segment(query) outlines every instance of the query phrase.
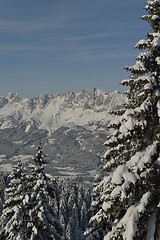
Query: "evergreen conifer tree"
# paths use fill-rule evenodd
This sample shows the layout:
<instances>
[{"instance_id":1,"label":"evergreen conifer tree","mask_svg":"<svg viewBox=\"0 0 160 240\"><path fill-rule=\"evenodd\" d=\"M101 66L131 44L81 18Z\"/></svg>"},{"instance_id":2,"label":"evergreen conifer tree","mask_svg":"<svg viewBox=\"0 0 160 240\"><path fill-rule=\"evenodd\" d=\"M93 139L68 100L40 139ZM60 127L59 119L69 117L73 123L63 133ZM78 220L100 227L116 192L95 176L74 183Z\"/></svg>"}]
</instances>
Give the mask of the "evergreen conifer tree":
<instances>
[{"instance_id":1,"label":"evergreen conifer tree","mask_svg":"<svg viewBox=\"0 0 160 240\"><path fill-rule=\"evenodd\" d=\"M122 112L118 120L111 124L114 130L112 135L106 141L107 150L102 159L103 164L102 177L94 189L94 200L92 204L93 212L90 222L90 226L86 232L87 239L107 240L116 239L134 240L160 239L160 187L159 183L160 175L160 106L160 0L149 0L146 4L147 15L141 17L151 25L152 32L148 33L146 39L141 40L134 46L142 52L137 56L135 65L126 68L131 74L129 79L122 82L122 84L129 87L128 94L128 101L126 105L126 110Z\"/></svg>"},{"instance_id":2,"label":"evergreen conifer tree","mask_svg":"<svg viewBox=\"0 0 160 240\"><path fill-rule=\"evenodd\" d=\"M89 219L87 206L85 201L84 200L81 206L80 217L80 228L82 231L83 234L85 230L88 223L88 221Z\"/></svg>"},{"instance_id":3,"label":"evergreen conifer tree","mask_svg":"<svg viewBox=\"0 0 160 240\"><path fill-rule=\"evenodd\" d=\"M4 199L4 195L5 183L5 179L2 173L0 176L0 216L1 216L3 205Z\"/></svg>"},{"instance_id":4,"label":"evergreen conifer tree","mask_svg":"<svg viewBox=\"0 0 160 240\"><path fill-rule=\"evenodd\" d=\"M68 182L64 182L62 183L63 187L61 190L59 210L59 217L60 221L63 226L65 234L65 239L68 240L83 240L84 238L83 233L87 226L89 217L88 216L89 210L91 203L90 194L89 196L89 191L84 188L77 183L70 180L70 182L68 179Z\"/></svg>"},{"instance_id":5,"label":"evergreen conifer tree","mask_svg":"<svg viewBox=\"0 0 160 240\"><path fill-rule=\"evenodd\" d=\"M48 179L44 172L43 162L42 145L40 144L34 157L35 163L32 167L31 172L25 171L20 161L17 165L13 167L13 171L9 177L9 186L5 189L4 200L2 215L0 218L0 240L5 240L63 240L63 230L59 222L59 218L55 210L54 206L50 200L53 193L53 191L51 195L51 189L48 183Z\"/></svg>"},{"instance_id":6,"label":"evergreen conifer tree","mask_svg":"<svg viewBox=\"0 0 160 240\"><path fill-rule=\"evenodd\" d=\"M42 147L41 142L37 148L37 152L34 158L36 164L37 165L32 167L32 172L30 176L29 175L30 188L29 193L30 191L30 199L28 205L29 210L28 217L28 224L27 226L29 230L30 228L30 234L28 239L39 240L41 239L46 240L62 240L63 238L63 231L59 221L58 215L57 215L53 205L52 207L50 201L48 179L44 172L44 168L43 166L44 160L44 156L42 152Z\"/></svg>"},{"instance_id":7,"label":"evergreen conifer tree","mask_svg":"<svg viewBox=\"0 0 160 240\"><path fill-rule=\"evenodd\" d=\"M9 183L8 187L6 187L4 194L4 201L2 214L0 220L0 239L3 240L27 240L26 234L25 229L26 231L26 227L25 214L26 204L28 200L27 196L25 195L26 187L26 176L25 172L21 163L21 161L20 160L16 166L15 165L12 172L9 177Z\"/></svg>"},{"instance_id":8,"label":"evergreen conifer tree","mask_svg":"<svg viewBox=\"0 0 160 240\"><path fill-rule=\"evenodd\" d=\"M74 204L72 208L71 212L67 226L66 233L66 239L69 240L82 240L82 238L79 226L78 211L76 204Z\"/></svg>"}]
</instances>

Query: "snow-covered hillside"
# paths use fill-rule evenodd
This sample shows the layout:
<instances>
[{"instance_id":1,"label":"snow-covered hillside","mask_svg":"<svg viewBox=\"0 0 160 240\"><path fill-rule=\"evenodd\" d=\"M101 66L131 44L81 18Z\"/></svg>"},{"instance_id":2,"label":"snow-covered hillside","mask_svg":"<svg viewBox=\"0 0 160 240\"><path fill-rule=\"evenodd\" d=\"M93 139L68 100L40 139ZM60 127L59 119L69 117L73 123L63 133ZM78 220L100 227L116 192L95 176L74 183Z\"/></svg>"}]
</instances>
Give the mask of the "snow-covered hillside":
<instances>
[{"instance_id":1,"label":"snow-covered hillside","mask_svg":"<svg viewBox=\"0 0 160 240\"><path fill-rule=\"evenodd\" d=\"M97 126L105 124L110 120L110 116L109 111L118 108L123 105L124 101L124 97L117 91L107 94L103 90L95 89L92 90L83 90L82 92L78 93L69 92L55 95L41 95L37 97L30 99L23 98L16 93L9 93L7 97L0 97L0 129L13 128L13 127L26 126L25 132L29 132L30 127L36 127L40 129L46 129L50 134L57 129L62 126L70 126L75 125L86 126L96 130Z\"/></svg>"},{"instance_id":2,"label":"snow-covered hillside","mask_svg":"<svg viewBox=\"0 0 160 240\"><path fill-rule=\"evenodd\" d=\"M87 177L92 175L100 161L100 157L105 149L103 144L108 136L108 129L107 129L109 122L113 120L113 117L109 111L121 108L125 102L125 98L117 91L110 93L106 93L102 90L94 89L92 90L84 90L79 93L70 93L70 92L54 95L42 95L29 99L25 99L14 93L9 93L7 97L0 97L0 104L0 171L10 171L13 163L15 163L20 157L26 165L30 163L33 155L35 154L36 146L42 141L44 152L47 156L47 161L46 168L47 172L56 175L82 176Z\"/></svg>"}]
</instances>

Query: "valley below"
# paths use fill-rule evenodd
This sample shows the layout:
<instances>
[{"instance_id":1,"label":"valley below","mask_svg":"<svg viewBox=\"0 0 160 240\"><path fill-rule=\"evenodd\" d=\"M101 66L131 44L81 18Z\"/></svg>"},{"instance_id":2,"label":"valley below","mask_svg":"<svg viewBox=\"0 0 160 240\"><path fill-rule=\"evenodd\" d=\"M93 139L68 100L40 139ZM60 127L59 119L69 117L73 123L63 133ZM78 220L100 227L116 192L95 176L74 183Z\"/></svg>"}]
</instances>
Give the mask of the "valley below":
<instances>
[{"instance_id":1,"label":"valley below","mask_svg":"<svg viewBox=\"0 0 160 240\"><path fill-rule=\"evenodd\" d=\"M125 102L125 98L117 91L110 93L106 93L102 90L96 89L84 90L80 93L63 93L55 95L43 95L30 99L25 99L21 97L16 93L11 93L6 97L0 97L0 172L7 173L11 171L14 164L21 158L24 165L31 165L34 160L34 155L39 142L42 142L43 152L46 156L45 158L46 162L45 167L46 172L56 177L67 178L76 178L88 182L92 181L95 176L100 163L100 159L106 149L104 143L109 135L108 124L116 117L111 114L112 111L122 108Z\"/></svg>"}]
</instances>

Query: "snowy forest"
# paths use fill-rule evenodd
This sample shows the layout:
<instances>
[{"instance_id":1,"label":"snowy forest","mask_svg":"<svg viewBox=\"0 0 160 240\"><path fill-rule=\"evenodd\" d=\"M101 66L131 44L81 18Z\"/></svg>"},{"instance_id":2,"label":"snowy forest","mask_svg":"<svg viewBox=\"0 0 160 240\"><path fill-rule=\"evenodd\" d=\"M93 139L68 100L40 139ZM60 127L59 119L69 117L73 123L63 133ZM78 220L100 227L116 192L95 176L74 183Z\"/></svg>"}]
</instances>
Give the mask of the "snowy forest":
<instances>
[{"instance_id":1,"label":"snowy forest","mask_svg":"<svg viewBox=\"0 0 160 240\"><path fill-rule=\"evenodd\" d=\"M127 87L126 95L128 99L124 109L114 111L112 114L118 116L115 121L112 121L109 126L111 133L104 143L106 147L106 151L101 158L101 164L99 168L99 174L97 175L93 184L93 189L88 189L80 183L69 180L64 181L45 173L45 153L43 153L43 147L41 141L37 149L31 165L24 167L21 159L18 159L18 164L14 165L12 173L6 176L1 175L0 182L0 240L103 240L156 240L160 239L160 129L160 0L148 0L145 6L147 14L142 16L141 19L147 21L151 28L144 39L140 40L135 46L140 52L136 58L134 65L125 67L125 70L131 74L128 79L122 81L122 85Z\"/></svg>"}]
</instances>

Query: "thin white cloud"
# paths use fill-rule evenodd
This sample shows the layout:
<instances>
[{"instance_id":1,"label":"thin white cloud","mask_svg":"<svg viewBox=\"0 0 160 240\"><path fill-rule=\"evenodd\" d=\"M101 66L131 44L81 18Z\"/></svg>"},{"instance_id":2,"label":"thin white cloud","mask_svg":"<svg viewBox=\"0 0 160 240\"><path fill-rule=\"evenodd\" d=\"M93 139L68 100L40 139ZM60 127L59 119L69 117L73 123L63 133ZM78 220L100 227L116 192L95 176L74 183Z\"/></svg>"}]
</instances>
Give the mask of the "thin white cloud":
<instances>
[{"instance_id":1,"label":"thin white cloud","mask_svg":"<svg viewBox=\"0 0 160 240\"><path fill-rule=\"evenodd\" d=\"M92 50L87 49L83 51L78 51L73 53L69 55L70 58L81 61L88 61L105 60L118 60L126 58L134 58L136 55L136 53L132 51L129 52L124 49L118 50L117 48L116 50L114 49L113 51L105 49L97 50L94 51L94 49Z\"/></svg>"},{"instance_id":2,"label":"thin white cloud","mask_svg":"<svg viewBox=\"0 0 160 240\"><path fill-rule=\"evenodd\" d=\"M62 47L60 46L56 46L49 44L42 44L44 43L38 44L34 44L12 43L6 43L4 44L0 43L0 53L3 54L8 53L13 54L13 51L16 54L26 55L27 54L31 55L44 52L47 53L55 52L59 51L59 53L62 49Z\"/></svg>"},{"instance_id":3,"label":"thin white cloud","mask_svg":"<svg viewBox=\"0 0 160 240\"><path fill-rule=\"evenodd\" d=\"M64 40L70 41L85 40L89 39L104 38L113 36L121 34L118 32L103 32L101 33L86 35L85 35L74 37L67 38Z\"/></svg>"},{"instance_id":4,"label":"thin white cloud","mask_svg":"<svg viewBox=\"0 0 160 240\"><path fill-rule=\"evenodd\" d=\"M52 17L46 17L44 18L35 19L21 20L23 21L17 20L0 20L0 32L3 33L8 33L21 34L28 33L36 31L40 31L47 30L56 29L64 26L65 19L62 17L60 17L56 19Z\"/></svg>"}]
</instances>

